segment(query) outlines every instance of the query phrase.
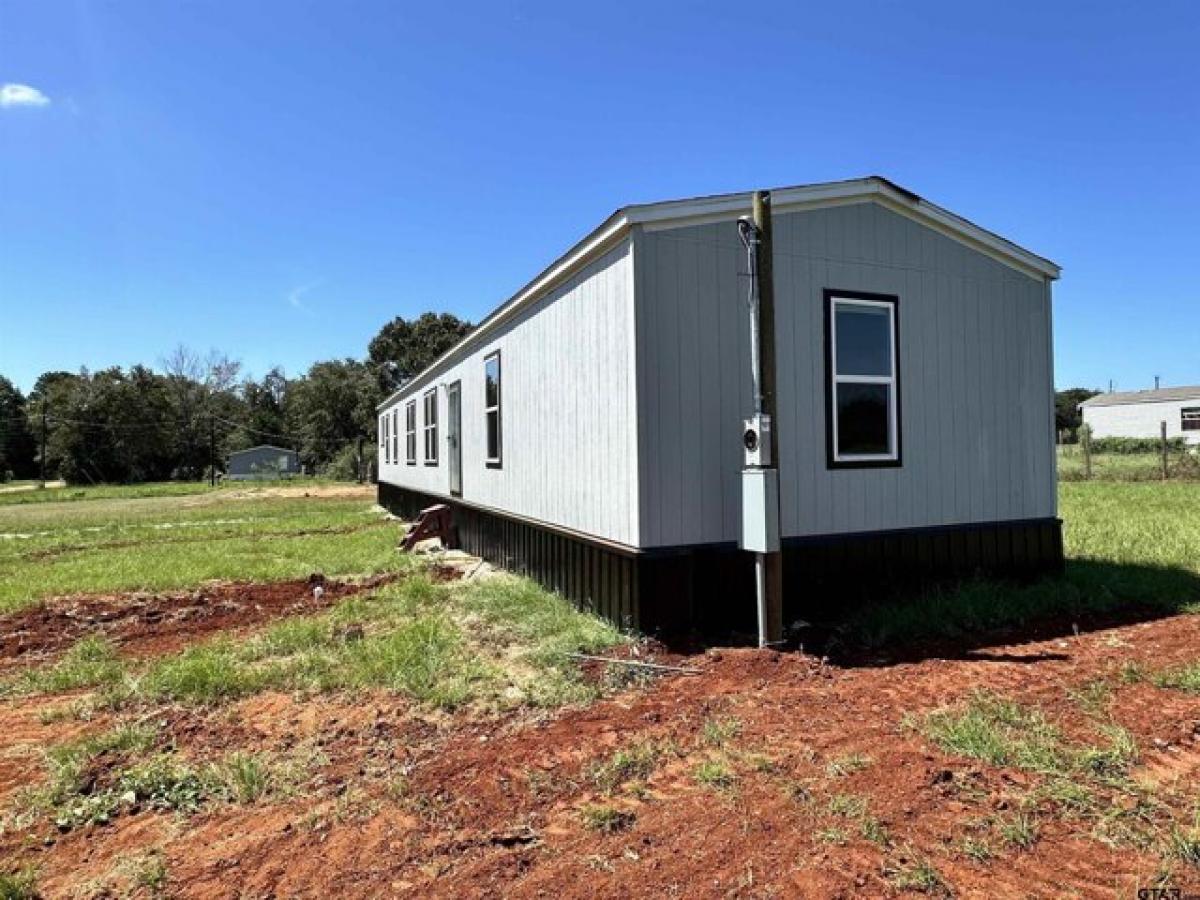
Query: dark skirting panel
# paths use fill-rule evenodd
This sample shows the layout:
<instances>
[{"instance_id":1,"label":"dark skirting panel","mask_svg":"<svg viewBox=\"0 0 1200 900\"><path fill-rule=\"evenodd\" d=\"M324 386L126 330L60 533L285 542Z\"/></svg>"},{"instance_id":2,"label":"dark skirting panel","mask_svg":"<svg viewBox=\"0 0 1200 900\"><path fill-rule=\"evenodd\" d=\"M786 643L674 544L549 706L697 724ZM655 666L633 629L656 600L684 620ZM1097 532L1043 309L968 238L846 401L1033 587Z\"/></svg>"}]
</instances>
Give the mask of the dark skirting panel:
<instances>
[{"instance_id":1,"label":"dark skirting panel","mask_svg":"<svg viewBox=\"0 0 1200 900\"><path fill-rule=\"evenodd\" d=\"M464 503L379 482L379 503L401 518L413 519L426 507L445 502L452 507L458 547L496 565L529 578L625 628L666 635L696 630L709 634L754 629L753 557L730 544L634 550ZM784 539L785 622L835 617L901 587L987 574L1023 578L1062 571L1063 557L1061 522L1056 518Z\"/></svg>"}]
</instances>

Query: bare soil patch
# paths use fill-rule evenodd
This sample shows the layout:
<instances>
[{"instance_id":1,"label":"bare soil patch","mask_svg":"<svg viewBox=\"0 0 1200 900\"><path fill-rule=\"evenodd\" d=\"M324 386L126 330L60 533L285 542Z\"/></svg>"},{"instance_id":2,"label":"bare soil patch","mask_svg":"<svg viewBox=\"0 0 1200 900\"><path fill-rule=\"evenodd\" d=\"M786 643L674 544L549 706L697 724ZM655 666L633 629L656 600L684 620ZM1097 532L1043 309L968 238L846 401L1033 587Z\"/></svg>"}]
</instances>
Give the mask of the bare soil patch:
<instances>
[{"instance_id":1,"label":"bare soil patch","mask_svg":"<svg viewBox=\"0 0 1200 900\"><path fill-rule=\"evenodd\" d=\"M703 674L669 676L586 707L550 714L430 713L384 695L302 698L268 693L219 710L178 710L165 720L171 739L182 751L200 757L242 748L270 754L315 749L318 760L298 795L248 807L218 806L183 820L149 811L60 836L9 834L0 843L11 861L38 865L46 896L64 896L108 872L123 855L154 850L164 856L170 896L611 897L843 897L903 895L926 862L955 896L1134 896L1165 869L1155 849L1109 845L1093 836L1092 824L1042 803L1037 835L1027 847L995 844L985 860L963 850L984 819L1010 817L1039 780L1029 772L945 753L903 722L984 689L1038 707L1069 735L1088 736L1095 729L1077 697L1085 684L1106 679L1105 712L1134 735L1142 754L1133 777L1193 792L1200 763L1200 697L1119 678L1129 662L1151 669L1194 662L1200 649L1200 617L1180 616L1073 636L978 649L969 654L866 667L836 666L808 655L744 650L710 651L675 660ZM653 763L633 781L604 785L595 774L617 751L639 745L656 747ZM0 727L40 732L69 725L36 726L22 700L0 715ZM861 803L888 838L867 837L861 820L830 811ZM1177 862L1170 877L1184 891L1200 890L1200 868ZM700 773L705 762L727 767L728 779ZM588 808L616 810L589 823Z\"/></svg>"}]
</instances>

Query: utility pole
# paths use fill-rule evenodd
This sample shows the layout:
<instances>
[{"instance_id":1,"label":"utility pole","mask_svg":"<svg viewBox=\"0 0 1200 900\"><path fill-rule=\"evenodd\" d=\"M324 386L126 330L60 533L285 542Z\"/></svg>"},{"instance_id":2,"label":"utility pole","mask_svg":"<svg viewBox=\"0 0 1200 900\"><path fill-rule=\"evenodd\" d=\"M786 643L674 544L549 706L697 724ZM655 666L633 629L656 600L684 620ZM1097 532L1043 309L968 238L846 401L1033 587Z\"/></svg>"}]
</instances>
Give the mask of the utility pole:
<instances>
[{"instance_id":1,"label":"utility pole","mask_svg":"<svg viewBox=\"0 0 1200 900\"><path fill-rule=\"evenodd\" d=\"M362 484L364 480L363 449L363 438L361 434L357 437L356 454L356 477L357 483Z\"/></svg>"},{"instance_id":2,"label":"utility pole","mask_svg":"<svg viewBox=\"0 0 1200 900\"><path fill-rule=\"evenodd\" d=\"M750 312L750 351L753 415L743 423L742 516L741 548L755 554L755 586L759 647L765 647L782 641L782 560L779 521L778 444L774 422L776 414L775 337L770 195L758 190L753 197L753 216L738 219L738 233L746 250L750 286L747 304Z\"/></svg>"},{"instance_id":3,"label":"utility pole","mask_svg":"<svg viewBox=\"0 0 1200 900\"><path fill-rule=\"evenodd\" d=\"M42 399L41 420L41 440L40 463L40 478L41 486L44 490L46 483L47 423L47 399L44 395Z\"/></svg>"},{"instance_id":4,"label":"utility pole","mask_svg":"<svg viewBox=\"0 0 1200 900\"><path fill-rule=\"evenodd\" d=\"M216 468L215 445L215 416L210 413L210 487L216 487Z\"/></svg>"},{"instance_id":5,"label":"utility pole","mask_svg":"<svg viewBox=\"0 0 1200 900\"><path fill-rule=\"evenodd\" d=\"M761 385L763 412L771 421L768 438L770 459L777 470L779 463L777 414L775 312L771 199L769 192L755 191L753 198L753 218L759 233L757 252L758 262L761 344ZM765 554L765 635L760 633L760 643L778 643L783 638L783 561L781 549L777 547L774 551ZM776 508L767 514L773 514L776 523L780 523L779 494L777 490L767 498Z\"/></svg>"}]
</instances>

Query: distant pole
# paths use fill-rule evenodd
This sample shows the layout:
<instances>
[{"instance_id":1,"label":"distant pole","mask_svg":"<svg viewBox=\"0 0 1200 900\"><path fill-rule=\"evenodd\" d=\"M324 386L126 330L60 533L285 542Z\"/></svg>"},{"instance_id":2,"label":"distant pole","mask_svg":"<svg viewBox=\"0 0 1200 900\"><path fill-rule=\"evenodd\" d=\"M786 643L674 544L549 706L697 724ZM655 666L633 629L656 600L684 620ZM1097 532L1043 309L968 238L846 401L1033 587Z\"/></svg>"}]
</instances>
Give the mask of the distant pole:
<instances>
[{"instance_id":1,"label":"distant pole","mask_svg":"<svg viewBox=\"0 0 1200 900\"><path fill-rule=\"evenodd\" d=\"M1165 420L1160 422L1160 440L1161 462L1162 478L1165 482L1168 478L1168 455L1167 432L1167 424Z\"/></svg>"},{"instance_id":2,"label":"distant pole","mask_svg":"<svg viewBox=\"0 0 1200 900\"><path fill-rule=\"evenodd\" d=\"M215 416L210 413L210 487L215 487L216 483L216 468L215 445Z\"/></svg>"},{"instance_id":3,"label":"distant pole","mask_svg":"<svg viewBox=\"0 0 1200 900\"><path fill-rule=\"evenodd\" d=\"M40 464L40 478L41 486L44 490L46 484L47 424L47 398L43 395L41 414L41 441Z\"/></svg>"},{"instance_id":4,"label":"distant pole","mask_svg":"<svg viewBox=\"0 0 1200 900\"><path fill-rule=\"evenodd\" d=\"M776 373L776 354L771 197L768 192L756 191L753 196L753 220L759 231L757 260L759 303L761 387L763 412L772 423L769 433L771 466L779 467ZM765 637L768 644L781 642L783 636L783 558L781 550L765 554ZM777 506L776 513L777 521L782 521ZM775 495L775 503L780 503L778 490Z\"/></svg>"},{"instance_id":5,"label":"distant pole","mask_svg":"<svg viewBox=\"0 0 1200 900\"><path fill-rule=\"evenodd\" d=\"M1081 445L1083 453L1085 479L1091 480L1092 475L1091 438L1091 427L1085 423L1081 428Z\"/></svg>"},{"instance_id":6,"label":"distant pole","mask_svg":"<svg viewBox=\"0 0 1200 900\"><path fill-rule=\"evenodd\" d=\"M363 449L363 438L360 434L357 439L356 458L356 478L358 483L362 484L364 480Z\"/></svg>"},{"instance_id":7,"label":"distant pole","mask_svg":"<svg viewBox=\"0 0 1200 900\"><path fill-rule=\"evenodd\" d=\"M1154 378L1155 386L1155 390L1159 390L1160 386L1160 376L1156 375Z\"/></svg>"}]
</instances>

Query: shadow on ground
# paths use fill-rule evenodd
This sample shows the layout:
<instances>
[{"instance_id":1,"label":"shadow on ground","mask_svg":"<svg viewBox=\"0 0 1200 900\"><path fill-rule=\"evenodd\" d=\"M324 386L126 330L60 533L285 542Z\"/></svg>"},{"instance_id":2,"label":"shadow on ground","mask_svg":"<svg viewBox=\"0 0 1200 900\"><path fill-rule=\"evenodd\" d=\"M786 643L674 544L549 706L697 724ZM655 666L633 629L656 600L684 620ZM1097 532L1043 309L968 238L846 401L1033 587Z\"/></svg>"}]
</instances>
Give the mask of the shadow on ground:
<instances>
[{"instance_id":1,"label":"shadow on ground","mask_svg":"<svg viewBox=\"0 0 1200 900\"><path fill-rule=\"evenodd\" d=\"M827 656L830 662L842 666L888 665L931 658L1035 664L1063 657L1053 652L1013 653L1012 645L1043 641L1200 611L1200 573L1178 567L1076 560L1068 562L1062 574L1021 582L980 577L971 580L918 587L866 586L827 588L811 591L806 601L791 593L785 615L789 647ZM708 643L750 643L750 634L734 632ZM989 647L1006 648L1003 652L989 652Z\"/></svg>"}]
</instances>

